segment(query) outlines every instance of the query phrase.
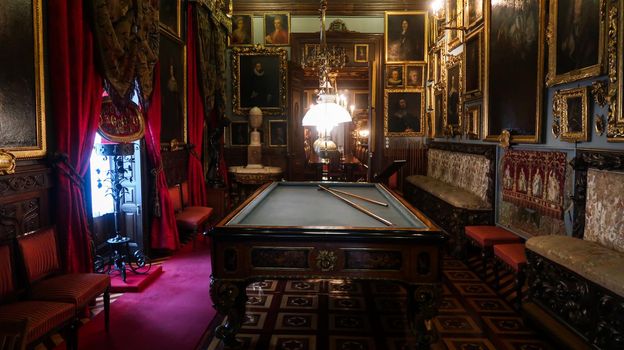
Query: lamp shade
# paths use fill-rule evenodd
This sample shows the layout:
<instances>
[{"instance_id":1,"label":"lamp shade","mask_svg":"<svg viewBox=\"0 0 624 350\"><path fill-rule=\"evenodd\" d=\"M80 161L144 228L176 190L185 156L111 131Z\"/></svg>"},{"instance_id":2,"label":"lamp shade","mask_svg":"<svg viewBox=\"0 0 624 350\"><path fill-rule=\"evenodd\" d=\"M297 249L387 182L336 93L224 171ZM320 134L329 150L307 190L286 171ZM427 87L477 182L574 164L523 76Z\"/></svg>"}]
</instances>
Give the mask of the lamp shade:
<instances>
[{"instance_id":1,"label":"lamp shade","mask_svg":"<svg viewBox=\"0 0 624 350\"><path fill-rule=\"evenodd\" d=\"M302 120L302 126L315 126L318 128L329 130L340 123L351 122L351 116L345 108L335 103L332 95L321 95L318 103L310 108Z\"/></svg>"}]
</instances>

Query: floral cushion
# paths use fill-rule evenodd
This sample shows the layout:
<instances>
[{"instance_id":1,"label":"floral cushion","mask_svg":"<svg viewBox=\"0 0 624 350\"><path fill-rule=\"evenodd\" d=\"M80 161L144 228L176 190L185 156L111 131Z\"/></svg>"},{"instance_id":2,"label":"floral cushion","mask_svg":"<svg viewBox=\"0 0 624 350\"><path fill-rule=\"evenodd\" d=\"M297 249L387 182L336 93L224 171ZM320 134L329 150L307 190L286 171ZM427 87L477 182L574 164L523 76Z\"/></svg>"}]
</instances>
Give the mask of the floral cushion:
<instances>
[{"instance_id":1,"label":"floral cushion","mask_svg":"<svg viewBox=\"0 0 624 350\"><path fill-rule=\"evenodd\" d=\"M528 239L526 243L526 248L566 268L575 272L579 275L613 292L624 298L624 269L621 268L624 264L624 253L611 249L605 247L597 242L593 242L568 236L551 235L553 236L539 236Z\"/></svg>"},{"instance_id":2,"label":"floral cushion","mask_svg":"<svg viewBox=\"0 0 624 350\"><path fill-rule=\"evenodd\" d=\"M489 175L490 164L490 160L483 156L458 152L453 152L435 149L429 149L428 154L428 161L427 176L436 179L453 186L468 191L477 196L483 201L490 205L487 193L491 179Z\"/></svg>"},{"instance_id":3,"label":"floral cushion","mask_svg":"<svg viewBox=\"0 0 624 350\"><path fill-rule=\"evenodd\" d=\"M491 205L475 194L469 191L446 183L440 180L431 177L418 175L407 176L406 181L419 188L420 188L457 208L461 208L471 210L492 210Z\"/></svg>"},{"instance_id":4,"label":"floral cushion","mask_svg":"<svg viewBox=\"0 0 624 350\"><path fill-rule=\"evenodd\" d=\"M605 171L589 168L587 175L587 194L585 220L585 226L583 238L589 241L597 242L609 248L624 252L624 217L623 213L624 205L624 173L620 173L611 171Z\"/></svg>"}]
</instances>

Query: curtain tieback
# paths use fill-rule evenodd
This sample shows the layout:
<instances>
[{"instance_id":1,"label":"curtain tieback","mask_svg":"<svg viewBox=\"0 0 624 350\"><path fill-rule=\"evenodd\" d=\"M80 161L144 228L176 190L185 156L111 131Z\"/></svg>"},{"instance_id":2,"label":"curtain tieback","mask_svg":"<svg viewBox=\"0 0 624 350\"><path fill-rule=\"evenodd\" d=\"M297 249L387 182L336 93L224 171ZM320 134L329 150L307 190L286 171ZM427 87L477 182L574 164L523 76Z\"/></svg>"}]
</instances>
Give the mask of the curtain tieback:
<instances>
[{"instance_id":1,"label":"curtain tieback","mask_svg":"<svg viewBox=\"0 0 624 350\"><path fill-rule=\"evenodd\" d=\"M153 193L154 193L152 206L153 208L153 213L155 217L161 217L162 211L161 213L160 199L157 179L159 174L163 171L163 167L162 160L159 160L158 166L150 171L153 177Z\"/></svg>"},{"instance_id":2,"label":"curtain tieback","mask_svg":"<svg viewBox=\"0 0 624 350\"><path fill-rule=\"evenodd\" d=\"M85 185L84 181L73 165L69 163L69 158L68 154L64 153L57 152L53 154L52 163L53 167L61 174L67 177L70 181L83 190ZM62 167L60 163L64 164Z\"/></svg>"}]
</instances>

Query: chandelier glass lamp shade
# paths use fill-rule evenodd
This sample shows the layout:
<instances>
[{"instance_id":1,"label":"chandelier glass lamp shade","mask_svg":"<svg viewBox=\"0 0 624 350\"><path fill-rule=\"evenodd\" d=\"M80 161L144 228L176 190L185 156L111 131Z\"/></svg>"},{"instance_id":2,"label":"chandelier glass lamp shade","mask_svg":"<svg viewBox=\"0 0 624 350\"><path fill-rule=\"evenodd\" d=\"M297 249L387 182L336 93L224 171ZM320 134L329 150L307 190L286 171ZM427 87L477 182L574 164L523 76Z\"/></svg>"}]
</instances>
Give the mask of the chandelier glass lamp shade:
<instances>
[{"instance_id":1,"label":"chandelier glass lamp shade","mask_svg":"<svg viewBox=\"0 0 624 350\"><path fill-rule=\"evenodd\" d=\"M319 78L319 92L316 104L310 107L302 121L302 126L316 126L321 135L328 134L333 127L341 123L351 122L352 118L346 108L346 100L343 96L339 96L335 81L337 70L345 66L347 58L344 48L340 47L328 47L326 42L325 19L325 14L327 6L327 0L320 0L320 17L321 21L320 38L320 45L311 50L309 55L303 57L302 64L302 68L310 68L313 70L318 70Z\"/></svg>"}]
</instances>

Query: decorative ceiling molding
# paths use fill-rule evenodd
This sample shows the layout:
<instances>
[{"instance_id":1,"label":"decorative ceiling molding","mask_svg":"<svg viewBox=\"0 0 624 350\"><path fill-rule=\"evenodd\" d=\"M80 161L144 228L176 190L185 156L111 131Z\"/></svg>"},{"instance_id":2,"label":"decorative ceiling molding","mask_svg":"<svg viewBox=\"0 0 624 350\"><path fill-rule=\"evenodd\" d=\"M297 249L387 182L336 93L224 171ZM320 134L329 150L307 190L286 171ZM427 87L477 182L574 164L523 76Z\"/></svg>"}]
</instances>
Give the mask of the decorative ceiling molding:
<instances>
[{"instance_id":1,"label":"decorative ceiling molding","mask_svg":"<svg viewBox=\"0 0 624 350\"><path fill-rule=\"evenodd\" d=\"M402 0L387 1L381 0L352 0L344 1L328 0L327 16L382 16L385 11L422 10L428 9L429 1L419 0L406 1ZM313 0L234 0L233 5L234 12L247 13L252 13L259 15L269 12L273 12L277 9L288 11L292 15L302 15L319 16L319 0Z\"/></svg>"}]
</instances>

